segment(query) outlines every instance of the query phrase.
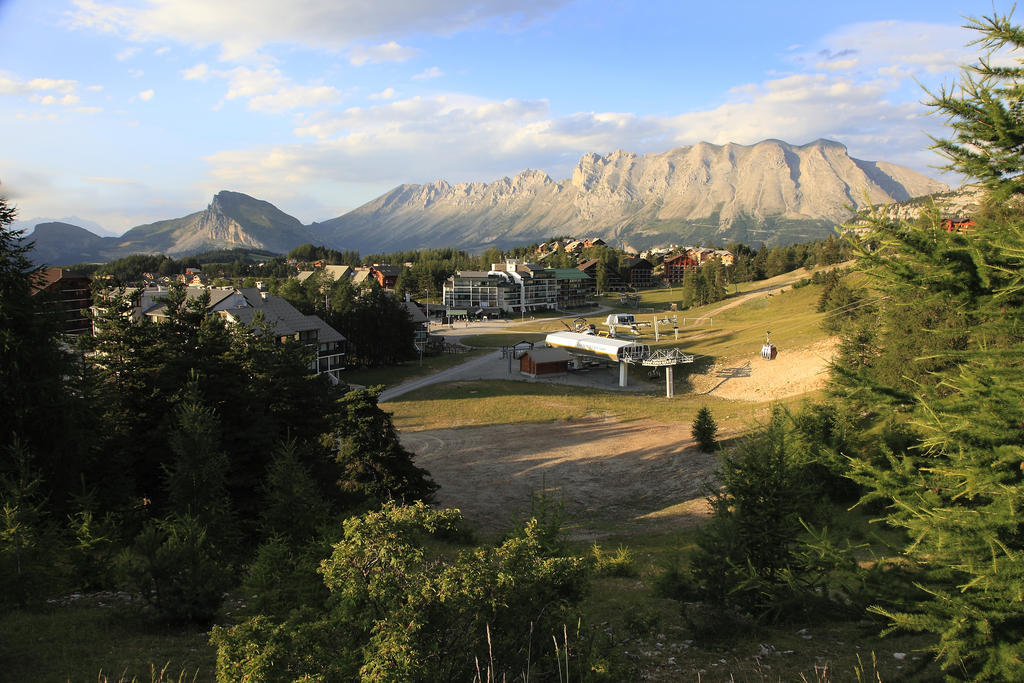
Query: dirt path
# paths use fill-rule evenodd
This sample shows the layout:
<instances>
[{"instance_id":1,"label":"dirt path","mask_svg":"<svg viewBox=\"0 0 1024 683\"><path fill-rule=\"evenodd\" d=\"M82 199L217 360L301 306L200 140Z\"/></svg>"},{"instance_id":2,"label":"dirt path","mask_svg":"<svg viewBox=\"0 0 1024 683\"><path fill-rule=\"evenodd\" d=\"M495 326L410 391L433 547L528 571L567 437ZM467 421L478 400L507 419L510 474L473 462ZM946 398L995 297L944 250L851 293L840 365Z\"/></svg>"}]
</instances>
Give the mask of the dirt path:
<instances>
[{"instance_id":1,"label":"dirt path","mask_svg":"<svg viewBox=\"0 0 1024 683\"><path fill-rule=\"evenodd\" d=\"M403 432L402 443L417 455L416 463L426 468L441 486L436 504L460 508L470 523L487 533L505 531L517 512L528 512L531 492L545 490L563 499L569 517L576 524L570 536L580 539L598 538L612 531L667 531L701 521L707 514L702 485L710 479L717 458L697 451L690 437L689 424L667 425L651 421L621 422L615 419L595 417L581 420L529 425L510 425Z\"/></svg>"},{"instance_id":2,"label":"dirt path","mask_svg":"<svg viewBox=\"0 0 1024 683\"><path fill-rule=\"evenodd\" d=\"M689 376L694 394L709 394L722 398L741 401L774 401L823 389L829 376L829 365L839 344L837 338L827 338L806 347L782 350L774 360L766 361L755 353L742 362L718 362L702 373L696 373Z\"/></svg>"}]
</instances>

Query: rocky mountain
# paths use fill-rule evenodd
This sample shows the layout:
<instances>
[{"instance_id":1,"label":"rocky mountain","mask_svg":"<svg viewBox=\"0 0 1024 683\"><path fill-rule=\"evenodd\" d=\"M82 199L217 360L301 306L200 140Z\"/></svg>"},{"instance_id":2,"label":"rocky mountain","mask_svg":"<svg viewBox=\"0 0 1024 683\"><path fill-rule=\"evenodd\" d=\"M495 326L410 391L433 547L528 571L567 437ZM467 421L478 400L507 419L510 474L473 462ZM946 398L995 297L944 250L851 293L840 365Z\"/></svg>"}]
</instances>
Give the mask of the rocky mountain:
<instances>
[{"instance_id":1,"label":"rocky mountain","mask_svg":"<svg viewBox=\"0 0 1024 683\"><path fill-rule=\"evenodd\" d=\"M211 250L245 247L283 253L303 243L319 242L318 238L297 219L281 211L271 204L237 192L222 191L215 195L206 210L183 217L135 227L120 237L100 237L81 227L62 223L46 223L38 225L28 238L36 243L32 256L37 263L60 265L87 262L101 262L135 253L162 253L173 257Z\"/></svg>"},{"instance_id":2,"label":"rocky mountain","mask_svg":"<svg viewBox=\"0 0 1024 683\"><path fill-rule=\"evenodd\" d=\"M248 247L282 253L302 243L317 241L314 235L295 218L281 211L271 204L238 192L220 191L206 209L181 218L161 221L132 228L121 237L119 246L130 253L158 252L173 256L217 249Z\"/></svg>"},{"instance_id":3,"label":"rocky mountain","mask_svg":"<svg viewBox=\"0 0 1024 683\"><path fill-rule=\"evenodd\" d=\"M985 190L981 184L969 184L956 189L923 196L910 200L876 208L887 220L908 222L916 219L933 207L937 210L941 218L947 218L959 220L970 218L978 214L983 203Z\"/></svg>"},{"instance_id":4,"label":"rocky mountain","mask_svg":"<svg viewBox=\"0 0 1024 683\"><path fill-rule=\"evenodd\" d=\"M845 145L824 139L797 147L774 139L751 145L702 143L657 154L638 155L620 150L607 155L584 154L568 180L555 181L543 172L529 170L494 182L450 184L442 180L424 185L404 185L338 218L310 226L326 243L339 248L379 251L434 246L456 246L472 250L525 244L564 234L597 236L612 244L640 248L676 242L741 241L750 244L781 244L824 238L866 204L886 204L948 189L944 184L898 165L850 158Z\"/></svg>"}]
</instances>

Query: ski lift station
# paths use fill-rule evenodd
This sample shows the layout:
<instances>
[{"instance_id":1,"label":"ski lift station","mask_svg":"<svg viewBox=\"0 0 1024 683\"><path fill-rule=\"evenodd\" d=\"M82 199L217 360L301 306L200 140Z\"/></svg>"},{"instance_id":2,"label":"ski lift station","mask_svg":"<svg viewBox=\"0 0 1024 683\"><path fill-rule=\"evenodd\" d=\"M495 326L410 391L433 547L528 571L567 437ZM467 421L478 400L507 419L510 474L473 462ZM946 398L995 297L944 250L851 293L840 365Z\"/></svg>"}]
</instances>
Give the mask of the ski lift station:
<instances>
[{"instance_id":1,"label":"ski lift station","mask_svg":"<svg viewBox=\"0 0 1024 683\"><path fill-rule=\"evenodd\" d=\"M651 355L650 347L646 344L638 343L634 341L601 337L594 335L571 332L555 332L547 335L545 341L548 346L559 347L571 350L581 351L619 362L619 386L623 387L627 386L627 365L633 362L641 362Z\"/></svg>"}]
</instances>

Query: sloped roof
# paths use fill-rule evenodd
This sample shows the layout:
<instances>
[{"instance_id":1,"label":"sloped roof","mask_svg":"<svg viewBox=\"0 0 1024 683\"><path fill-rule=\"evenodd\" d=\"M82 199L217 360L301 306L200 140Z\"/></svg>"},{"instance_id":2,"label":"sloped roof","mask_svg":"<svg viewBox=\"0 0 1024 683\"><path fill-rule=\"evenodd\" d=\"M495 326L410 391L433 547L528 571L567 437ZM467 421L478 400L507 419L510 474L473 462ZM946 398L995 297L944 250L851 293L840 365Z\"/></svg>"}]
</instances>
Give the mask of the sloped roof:
<instances>
[{"instance_id":1,"label":"sloped roof","mask_svg":"<svg viewBox=\"0 0 1024 683\"><path fill-rule=\"evenodd\" d=\"M241 323L251 327L258 314L262 312L264 319L273 325L273 334L277 337L293 336L298 333L314 330L318 330L318 342L342 341L346 338L317 316L303 314L283 298L270 296L265 300L260 297L258 303L251 306L231 309L224 312Z\"/></svg>"},{"instance_id":2,"label":"sloped roof","mask_svg":"<svg viewBox=\"0 0 1024 683\"><path fill-rule=\"evenodd\" d=\"M587 280L592 279L587 273L577 268L555 268L551 271L554 271L556 279L561 280Z\"/></svg>"},{"instance_id":3,"label":"sloped roof","mask_svg":"<svg viewBox=\"0 0 1024 683\"><path fill-rule=\"evenodd\" d=\"M424 323L428 322L428 319L419 305L411 301L403 302L411 320L415 323Z\"/></svg>"},{"instance_id":4,"label":"sloped roof","mask_svg":"<svg viewBox=\"0 0 1024 683\"><path fill-rule=\"evenodd\" d=\"M370 268L361 268L355 268L351 278L353 284L360 284L368 280L371 276Z\"/></svg>"}]
</instances>

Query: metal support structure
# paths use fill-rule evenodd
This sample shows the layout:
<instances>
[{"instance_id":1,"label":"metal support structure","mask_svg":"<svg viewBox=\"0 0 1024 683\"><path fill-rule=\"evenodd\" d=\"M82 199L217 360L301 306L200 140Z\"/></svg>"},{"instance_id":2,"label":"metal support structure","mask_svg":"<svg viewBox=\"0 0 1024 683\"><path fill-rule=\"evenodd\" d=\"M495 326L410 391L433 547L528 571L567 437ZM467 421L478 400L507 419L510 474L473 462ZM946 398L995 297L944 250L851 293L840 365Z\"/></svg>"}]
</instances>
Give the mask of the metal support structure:
<instances>
[{"instance_id":1,"label":"metal support structure","mask_svg":"<svg viewBox=\"0 0 1024 683\"><path fill-rule=\"evenodd\" d=\"M619 387L627 387L627 374L628 362L624 360L619 362Z\"/></svg>"},{"instance_id":2,"label":"metal support structure","mask_svg":"<svg viewBox=\"0 0 1024 683\"><path fill-rule=\"evenodd\" d=\"M642 365L650 367L661 367L665 368L666 374L666 398L674 398L674 366L678 364L690 363L694 362L694 356L689 354L685 354L677 349L674 348L670 349L659 349L643 360L641 361Z\"/></svg>"}]
</instances>

